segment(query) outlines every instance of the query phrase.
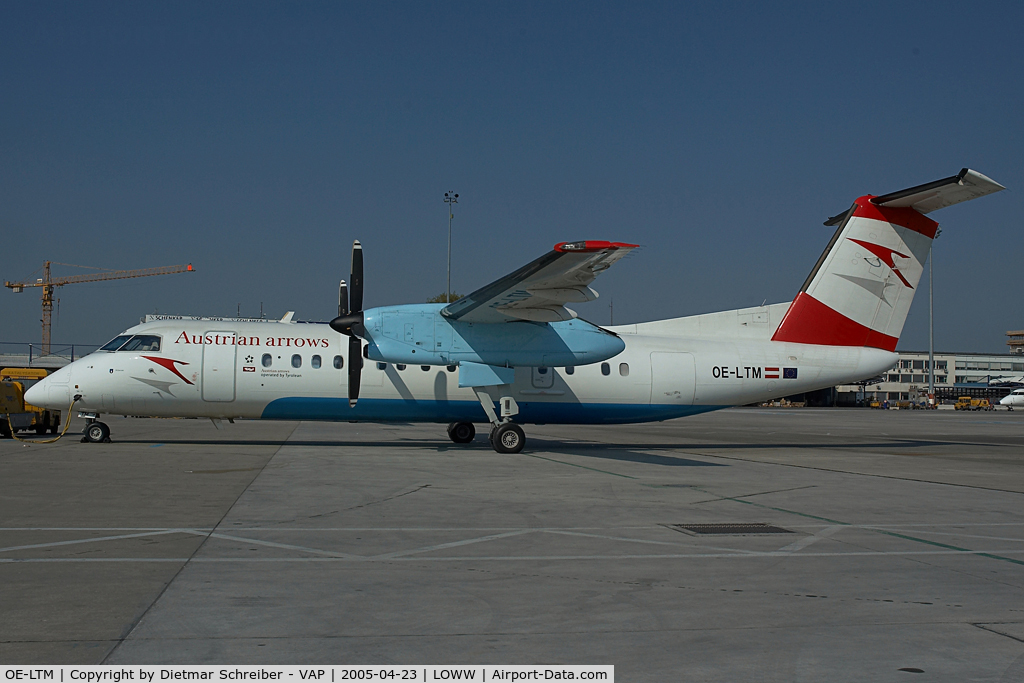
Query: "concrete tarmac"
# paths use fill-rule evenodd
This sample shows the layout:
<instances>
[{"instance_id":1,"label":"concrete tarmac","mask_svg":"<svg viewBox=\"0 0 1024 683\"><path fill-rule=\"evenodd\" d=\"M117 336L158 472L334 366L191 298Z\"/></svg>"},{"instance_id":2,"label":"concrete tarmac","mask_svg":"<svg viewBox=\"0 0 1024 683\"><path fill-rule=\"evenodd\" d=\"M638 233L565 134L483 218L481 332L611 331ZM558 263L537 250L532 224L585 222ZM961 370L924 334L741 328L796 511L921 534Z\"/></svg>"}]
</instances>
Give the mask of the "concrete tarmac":
<instances>
[{"instance_id":1,"label":"concrete tarmac","mask_svg":"<svg viewBox=\"0 0 1024 683\"><path fill-rule=\"evenodd\" d=\"M111 444L83 444L73 435L49 446L0 441L0 662L11 664L73 663L614 664L620 681L1021 681L1024 675L1024 412L978 413L825 409L736 409L664 423L610 427L527 426L528 447L519 455L497 455L480 435L469 447L449 443L442 426L243 422L215 429L208 421L111 418ZM672 526L709 523L769 523L784 533L703 536Z\"/></svg>"}]
</instances>

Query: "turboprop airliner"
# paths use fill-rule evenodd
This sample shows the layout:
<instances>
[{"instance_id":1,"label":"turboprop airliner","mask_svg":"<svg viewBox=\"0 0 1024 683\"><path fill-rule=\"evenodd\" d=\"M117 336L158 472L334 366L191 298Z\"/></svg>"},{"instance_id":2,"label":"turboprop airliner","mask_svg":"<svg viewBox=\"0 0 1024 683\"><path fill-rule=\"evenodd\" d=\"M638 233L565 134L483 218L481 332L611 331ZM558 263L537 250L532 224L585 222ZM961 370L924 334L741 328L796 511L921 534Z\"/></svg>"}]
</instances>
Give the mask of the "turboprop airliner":
<instances>
[{"instance_id":1,"label":"turboprop airliner","mask_svg":"<svg viewBox=\"0 0 1024 683\"><path fill-rule=\"evenodd\" d=\"M579 318L566 304L596 299L592 281L638 245L604 241L564 242L516 271L452 303L387 306L363 310L363 256L360 242L354 242L350 280L339 289L339 315L329 322L297 322L290 313L279 320L150 315L91 354L64 367L29 389L25 401L52 409L67 409L72 400L86 421L83 442L109 441L110 428L99 419L102 414L245 419L448 423L448 438L459 444L474 440L476 423L490 423L490 445L499 453L518 453L526 443L522 424L617 424L667 420L871 378L896 364L894 352L938 226L926 213L1005 189L980 173L965 168L955 176L881 196L865 195L824 223L836 232L792 302L630 325L602 327Z\"/></svg>"}]
</instances>

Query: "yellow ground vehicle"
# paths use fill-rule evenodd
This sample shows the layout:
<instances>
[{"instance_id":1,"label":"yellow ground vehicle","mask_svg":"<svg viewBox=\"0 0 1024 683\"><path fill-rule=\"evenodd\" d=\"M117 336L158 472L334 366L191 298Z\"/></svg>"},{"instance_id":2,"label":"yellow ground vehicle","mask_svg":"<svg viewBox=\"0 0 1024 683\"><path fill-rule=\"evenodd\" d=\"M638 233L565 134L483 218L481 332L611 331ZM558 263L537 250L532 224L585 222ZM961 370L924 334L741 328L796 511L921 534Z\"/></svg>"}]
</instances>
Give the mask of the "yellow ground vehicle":
<instances>
[{"instance_id":1,"label":"yellow ground vehicle","mask_svg":"<svg viewBox=\"0 0 1024 683\"><path fill-rule=\"evenodd\" d=\"M954 406L955 410L993 410L993 407L987 398L983 398L979 399L968 396L960 396Z\"/></svg>"},{"instance_id":2,"label":"yellow ground vehicle","mask_svg":"<svg viewBox=\"0 0 1024 683\"><path fill-rule=\"evenodd\" d=\"M4 368L0 373L0 437L10 437L15 431L32 430L41 435L48 430L53 434L57 433L60 427L60 411L47 410L25 403L24 398L25 390L37 381L47 376L49 370L38 368Z\"/></svg>"}]
</instances>

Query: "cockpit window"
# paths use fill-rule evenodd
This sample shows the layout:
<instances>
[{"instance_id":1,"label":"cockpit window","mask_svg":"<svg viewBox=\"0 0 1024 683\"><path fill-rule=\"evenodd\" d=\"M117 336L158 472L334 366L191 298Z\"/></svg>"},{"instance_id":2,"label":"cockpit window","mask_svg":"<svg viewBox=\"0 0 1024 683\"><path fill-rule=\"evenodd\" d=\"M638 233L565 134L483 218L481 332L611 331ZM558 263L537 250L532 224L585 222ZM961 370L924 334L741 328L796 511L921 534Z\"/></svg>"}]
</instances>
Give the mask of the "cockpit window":
<instances>
[{"instance_id":1,"label":"cockpit window","mask_svg":"<svg viewBox=\"0 0 1024 683\"><path fill-rule=\"evenodd\" d=\"M149 352L160 351L161 339L159 336L151 335L120 335L103 346L99 350L110 351L147 351Z\"/></svg>"},{"instance_id":2,"label":"cockpit window","mask_svg":"<svg viewBox=\"0 0 1024 683\"><path fill-rule=\"evenodd\" d=\"M147 351L152 352L160 350L160 337L153 335L136 335L118 350L127 351Z\"/></svg>"},{"instance_id":3,"label":"cockpit window","mask_svg":"<svg viewBox=\"0 0 1024 683\"><path fill-rule=\"evenodd\" d=\"M103 346L102 346L100 350L109 351L116 351L127 341L131 338L131 335L122 335L115 338Z\"/></svg>"}]
</instances>

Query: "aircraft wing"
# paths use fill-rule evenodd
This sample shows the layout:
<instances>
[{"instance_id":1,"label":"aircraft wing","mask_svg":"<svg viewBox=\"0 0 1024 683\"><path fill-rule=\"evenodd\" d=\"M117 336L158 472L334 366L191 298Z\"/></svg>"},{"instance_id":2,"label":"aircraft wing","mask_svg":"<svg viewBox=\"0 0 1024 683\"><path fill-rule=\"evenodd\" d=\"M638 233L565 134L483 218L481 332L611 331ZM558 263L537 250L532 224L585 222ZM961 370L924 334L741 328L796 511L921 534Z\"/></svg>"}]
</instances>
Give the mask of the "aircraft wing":
<instances>
[{"instance_id":1,"label":"aircraft wing","mask_svg":"<svg viewBox=\"0 0 1024 683\"><path fill-rule=\"evenodd\" d=\"M599 274L639 245L602 241L559 242L553 250L510 274L448 305L440 312L449 319L477 323L497 323L521 320L551 322L574 319L577 314L564 307L566 303L592 301L599 295L589 286Z\"/></svg>"}]
</instances>

